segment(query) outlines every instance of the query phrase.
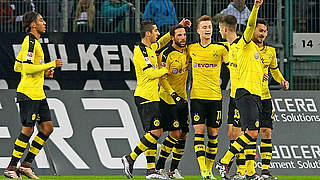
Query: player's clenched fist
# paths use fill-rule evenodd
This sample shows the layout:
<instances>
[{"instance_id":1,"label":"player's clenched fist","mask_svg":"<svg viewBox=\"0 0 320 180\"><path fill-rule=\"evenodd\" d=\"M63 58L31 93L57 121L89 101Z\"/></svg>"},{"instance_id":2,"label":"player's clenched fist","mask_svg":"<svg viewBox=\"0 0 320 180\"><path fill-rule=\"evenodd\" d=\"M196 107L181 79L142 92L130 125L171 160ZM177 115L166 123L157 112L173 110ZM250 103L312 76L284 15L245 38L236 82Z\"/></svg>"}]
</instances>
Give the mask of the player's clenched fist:
<instances>
[{"instance_id":1,"label":"player's clenched fist","mask_svg":"<svg viewBox=\"0 0 320 180\"><path fill-rule=\"evenodd\" d=\"M254 6L255 4L256 7L260 7L262 5L263 1L264 0L255 0Z\"/></svg>"},{"instance_id":2,"label":"player's clenched fist","mask_svg":"<svg viewBox=\"0 0 320 180\"><path fill-rule=\"evenodd\" d=\"M57 59L55 60L56 64L56 68L62 67L62 60L61 59Z\"/></svg>"}]
</instances>

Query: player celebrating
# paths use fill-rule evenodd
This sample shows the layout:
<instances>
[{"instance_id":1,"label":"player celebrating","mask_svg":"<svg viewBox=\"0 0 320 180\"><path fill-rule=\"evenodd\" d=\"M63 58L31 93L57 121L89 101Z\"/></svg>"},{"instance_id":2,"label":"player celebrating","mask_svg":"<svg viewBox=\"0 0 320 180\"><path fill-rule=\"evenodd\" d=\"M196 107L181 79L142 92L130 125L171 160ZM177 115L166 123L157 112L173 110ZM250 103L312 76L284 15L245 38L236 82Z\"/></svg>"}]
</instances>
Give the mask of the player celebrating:
<instances>
[{"instance_id":1,"label":"player celebrating","mask_svg":"<svg viewBox=\"0 0 320 180\"><path fill-rule=\"evenodd\" d=\"M227 152L217 165L216 165L222 178L228 179L228 165L235 154L240 152L245 148L247 174L246 175L246 179L258 179L260 178L256 173L254 165L254 161L256 153L256 141L258 136L259 122L259 116L261 108L262 84L264 79L263 66L260 51L255 43L251 41L256 25L256 21L259 8L262 4L264 0L255 0L253 9L248 21L247 27L242 37L237 44L238 51L237 56L237 66L239 73L239 85L236 91L236 105L239 109L242 128L245 132L243 136L242 134L231 146Z\"/></svg>"},{"instance_id":2,"label":"player celebrating","mask_svg":"<svg viewBox=\"0 0 320 180\"><path fill-rule=\"evenodd\" d=\"M218 15L218 21L219 25L220 33L223 39L225 39L230 43L229 60L228 66L230 73L231 88L229 105L228 112L228 134L230 141L230 145L242 134L241 127L239 110L236 108L235 97L236 90L239 85L239 75L237 67L237 44L241 38L237 36L236 32L237 22L236 17L232 15ZM232 179L245 179L245 157L243 151L242 151L236 155L237 173ZM229 164L230 169L233 161L231 160Z\"/></svg>"},{"instance_id":3,"label":"player celebrating","mask_svg":"<svg viewBox=\"0 0 320 180\"><path fill-rule=\"evenodd\" d=\"M44 59L44 54L41 45L38 40L42 34L46 32L46 23L39 13L33 11L25 13L22 20L23 22L23 26L28 33L22 44L22 48L17 57L14 67L14 72L21 72L21 79L17 89L17 102L19 103L21 123L22 123L22 130L15 142L11 160L8 167L4 170L4 176L8 178L21 179L20 173L32 179L39 179L32 170L32 162L36 156L40 151L53 130L53 126L47 101L43 88L44 80L44 75L52 79L54 72L52 68L57 68L62 66L62 61L58 59L45 64ZM34 131L34 126L37 121L40 126L40 130L33 140L27 155L19 168L17 164L21 158L28 144L30 138Z\"/></svg>"},{"instance_id":4,"label":"player celebrating","mask_svg":"<svg viewBox=\"0 0 320 180\"><path fill-rule=\"evenodd\" d=\"M273 114L271 98L268 85L268 81L263 81L262 102L262 113L260 122L260 130L261 140L260 149L261 153L262 165L261 178L264 179L278 179L271 175L269 171L269 167L272 156L272 147L271 134L273 127ZM264 73L268 74L269 67L273 78L282 85L284 90L288 90L290 84L283 77L277 66L276 53L275 48L267 45L264 42L268 34L267 26L267 22L262 19L258 19L256 24L256 28L254 32L252 40L257 44L261 52L262 58L261 58L264 65Z\"/></svg>"},{"instance_id":5,"label":"player celebrating","mask_svg":"<svg viewBox=\"0 0 320 180\"><path fill-rule=\"evenodd\" d=\"M156 40L160 33L155 23L145 21L141 23L140 33L141 39L141 43L135 47L133 57L137 80L137 87L135 91L135 102L146 133L140 140L135 149L128 155L122 157L122 162L124 166L124 172L128 179L133 178L132 174L134 162L141 153L145 152L147 159L147 174L146 179L165 179L167 178L158 173L155 169L155 158L157 151L157 142L163 131L163 124L160 120L159 100L160 101L158 90L159 78L164 75L170 72L165 68L158 69L158 63L155 51L160 49L166 45L170 40L170 34L168 33L156 42ZM187 25L190 24L190 21L184 19L179 23Z\"/></svg>"},{"instance_id":6,"label":"player celebrating","mask_svg":"<svg viewBox=\"0 0 320 180\"><path fill-rule=\"evenodd\" d=\"M201 177L205 179L215 179L212 172L212 168L217 151L218 143L218 130L221 125L222 109L222 98L220 84L220 79L221 63L228 60L228 47L221 43L212 43L212 21L211 17L204 15L199 18L196 25L198 34L200 35L200 42L192 44L188 46L188 54L192 61L192 75L193 79L190 97L191 101L191 112L192 124L195 130L194 143L194 147L201 173ZM204 134L206 126L208 131L208 140L207 149L204 143Z\"/></svg>"},{"instance_id":7,"label":"player celebrating","mask_svg":"<svg viewBox=\"0 0 320 180\"><path fill-rule=\"evenodd\" d=\"M159 58L161 68L167 68L170 74L161 77L160 80L161 87L160 88L160 109L162 122L164 123L164 131L169 131L169 133L162 144L160 155L157 163L156 168L163 175L169 178L176 179L184 179L178 170L178 166L184 152L185 145L187 134L189 130L188 121L188 110L186 86L188 75L188 65L186 48L186 30L181 24L170 27L170 34L172 42L172 45L167 48L160 53ZM169 177L164 170L166 160L172 151L173 152L173 156L169 173Z\"/></svg>"}]
</instances>

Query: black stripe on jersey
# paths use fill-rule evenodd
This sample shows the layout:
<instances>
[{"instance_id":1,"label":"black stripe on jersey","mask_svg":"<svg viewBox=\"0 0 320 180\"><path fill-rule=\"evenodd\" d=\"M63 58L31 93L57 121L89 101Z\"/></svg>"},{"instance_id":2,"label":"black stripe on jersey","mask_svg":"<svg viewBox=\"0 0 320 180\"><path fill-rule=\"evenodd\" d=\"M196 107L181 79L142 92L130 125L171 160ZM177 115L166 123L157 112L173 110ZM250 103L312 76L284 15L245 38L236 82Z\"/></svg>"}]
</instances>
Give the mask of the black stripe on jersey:
<instances>
[{"instance_id":1,"label":"black stripe on jersey","mask_svg":"<svg viewBox=\"0 0 320 180\"><path fill-rule=\"evenodd\" d=\"M278 67L272 68L270 66L270 69L278 69L280 67L276 66Z\"/></svg>"},{"instance_id":2,"label":"black stripe on jersey","mask_svg":"<svg viewBox=\"0 0 320 180\"><path fill-rule=\"evenodd\" d=\"M241 38L242 37L236 37L238 38L234 40L230 45L235 44L233 43L237 44Z\"/></svg>"},{"instance_id":3,"label":"black stripe on jersey","mask_svg":"<svg viewBox=\"0 0 320 180\"><path fill-rule=\"evenodd\" d=\"M31 60L28 60L21 63L33 64Z\"/></svg>"},{"instance_id":4,"label":"black stripe on jersey","mask_svg":"<svg viewBox=\"0 0 320 180\"><path fill-rule=\"evenodd\" d=\"M14 60L20 63L21 63L23 62L17 59Z\"/></svg>"},{"instance_id":5,"label":"black stripe on jersey","mask_svg":"<svg viewBox=\"0 0 320 180\"><path fill-rule=\"evenodd\" d=\"M170 46L166 49L165 49L163 53L161 58L161 62L167 63L166 62L167 58L169 54L175 50L172 46Z\"/></svg>"},{"instance_id":6,"label":"black stripe on jersey","mask_svg":"<svg viewBox=\"0 0 320 180\"><path fill-rule=\"evenodd\" d=\"M36 37L32 34L30 32L29 37L29 45L28 52L29 52L33 53L35 45L35 41Z\"/></svg>"},{"instance_id":7,"label":"black stripe on jersey","mask_svg":"<svg viewBox=\"0 0 320 180\"><path fill-rule=\"evenodd\" d=\"M250 40L248 43L244 37L244 35L242 35L242 39L243 38L245 43L248 44L252 41Z\"/></svg>"},{"instance_id":8,"label":"black stripe on jersey","mask_svg":"<svg viewBox=\"0 0 320 180\"><path fill-rule=\"evenodd\" d=\"M149 68L150 68L154 67L150 64L148 64L146 68L145 66L143 69L143 71Z\"/></svg>"},{"instance_id":9,"label":"black stripe on jersey","mask_svg":"<svg viewBox=\"0 0 320 180\"><path fill-rule=\"evenodd\" d=\"M212 44L216 44L224 46L227 50L229 53L229 49L228 46L222 43L218 42Z\"/></svg>"}]
</instances>

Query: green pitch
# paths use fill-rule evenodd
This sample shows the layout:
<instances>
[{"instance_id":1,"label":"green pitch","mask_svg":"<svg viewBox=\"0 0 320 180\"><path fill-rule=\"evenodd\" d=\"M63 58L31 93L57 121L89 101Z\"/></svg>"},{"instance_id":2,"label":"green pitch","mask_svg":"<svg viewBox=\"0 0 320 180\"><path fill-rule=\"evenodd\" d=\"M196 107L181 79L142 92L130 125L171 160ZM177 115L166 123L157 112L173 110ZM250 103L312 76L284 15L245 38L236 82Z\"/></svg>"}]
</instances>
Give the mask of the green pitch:
<instances>
[{"instance_id":1,"label":"green pitch","mask_svg":"<svg viewBox=\"0 0 320 180\"><path fill-rule=\"evenodd\" d=\"M124 176L39 176L41 180L126 180L126 177ZM278 176L279 180L319 180L320 178L319 176ZM200 176L184 176L185 178L185 180L201 180ZM145 180L145 176L135 176L133 180ZM220 176L216 178L219 180L221 180ZM28 179L25 177L23 177L23 179ZM4 178L3 178L3 180L9 180Z\"/></svg>"}]
</instances>

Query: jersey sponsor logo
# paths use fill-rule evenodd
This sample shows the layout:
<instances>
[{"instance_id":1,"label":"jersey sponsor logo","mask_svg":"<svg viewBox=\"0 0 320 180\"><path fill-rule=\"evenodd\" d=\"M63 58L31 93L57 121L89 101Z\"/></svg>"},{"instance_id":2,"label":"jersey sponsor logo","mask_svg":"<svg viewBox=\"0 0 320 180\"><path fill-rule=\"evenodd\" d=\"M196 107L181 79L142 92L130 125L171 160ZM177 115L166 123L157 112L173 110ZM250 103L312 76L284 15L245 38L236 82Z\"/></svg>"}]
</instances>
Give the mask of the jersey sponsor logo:
<instances>
[{"instance_id":1,"label":"jersey sponsor logo","mask_svg":"<svg viewBox=\"0 0 320 180\"><path fill-rule=\"evenodd\" d=\"M256 52L254 55L255 59L259 59L259 57L260 57L258 53Z\"/></svg>"},{"instance_id":2,"label":"jersey sponsor logo","mask_svg":"<svg viewBox=\"0 0 320 180\"><path fill-rule=\"evenodd\" d=\"M179 70L176 68L175 67L172 71L173 74L178 74Z\"/></svg>"},{"instance_id":3,"label":"jersey sponsor logo","mask_svg":"<svg viewBox=\"0 0 320 180\"><path fill-rule=\"evenodd\" d=\"M217 57L218 55L216 52L213 56L213 57Z\"/></svg>"},{"instance_id":4,"label":"jersey sponsor logo","mask_svg":"<svg viewBox=\"0 0 320 180\"><path fill-rule=\"evenodd\" d=\"M237 67L237 64L233 63L230 63L230 66L233 67Z\"/></svg>"},{"instance_id":5,"label":"jersey sponsor logo","mask_svg":"<svg viewBox=\"0 0 320 180\"><path fill-rule=\"evenodd\" d=\"M219 66L216 64L205 63L203 64L199 63L195 63L195 61L193 65L195 69L196 67L203 68L213 68Z\"/></svg>"}]
</instances>

